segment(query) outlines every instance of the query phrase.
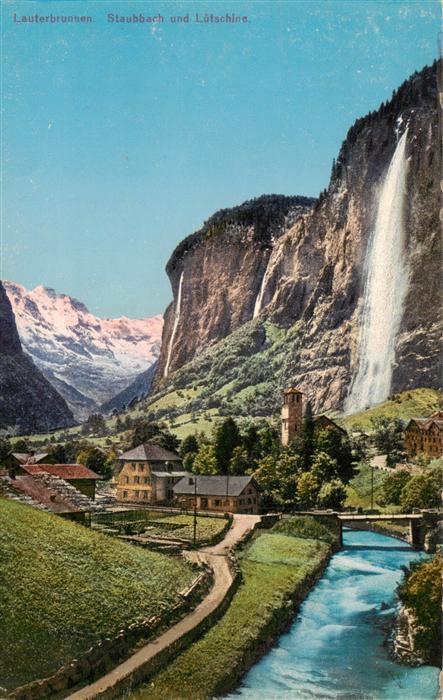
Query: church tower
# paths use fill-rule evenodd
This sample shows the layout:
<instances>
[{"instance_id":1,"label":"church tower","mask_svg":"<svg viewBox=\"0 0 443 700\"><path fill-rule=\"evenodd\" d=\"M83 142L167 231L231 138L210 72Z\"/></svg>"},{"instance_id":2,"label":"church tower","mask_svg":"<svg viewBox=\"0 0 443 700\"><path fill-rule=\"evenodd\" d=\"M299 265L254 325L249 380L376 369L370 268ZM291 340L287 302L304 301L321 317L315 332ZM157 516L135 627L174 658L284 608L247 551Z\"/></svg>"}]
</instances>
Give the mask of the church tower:
<instances>
[{"instance_id":1,"label":"church tower","mask_svg":"<svg viewBox=\"0 0 443 700\"><path fill-rule=\"evenodd\" d=\"M283 402L281 416L281 442L283 446L288 446L292 440L301 429L303 425L303 393L294 387L283 390Z\"/></svg>"}]
</instances>

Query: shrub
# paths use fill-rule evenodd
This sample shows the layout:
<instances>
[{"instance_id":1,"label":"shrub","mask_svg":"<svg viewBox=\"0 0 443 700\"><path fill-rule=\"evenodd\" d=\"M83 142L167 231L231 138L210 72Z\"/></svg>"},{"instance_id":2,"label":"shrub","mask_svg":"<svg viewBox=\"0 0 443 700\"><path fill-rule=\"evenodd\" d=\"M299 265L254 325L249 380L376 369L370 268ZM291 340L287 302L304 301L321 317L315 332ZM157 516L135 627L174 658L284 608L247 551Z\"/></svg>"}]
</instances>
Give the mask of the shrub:
<instances>
[{"instance_id":1,"label":"shrub","mask_svg":"<svg viewBox=\"0 0 443 700\"><path fill-rule=\"evenodd\" d=\"M411 475L405 470L401 470L387 476L387 477L383 483L382 489L382 493L378 500L382 505L389 504L399 505L402 491L411 478Z\"/></svg>"},{"instance_id":2,"label":"shrub","mask_svg":"<svg viewBox=\"0 0 443 700\"><path fill-rule=\"evenodd\" d=\"M415 648L425 662L432 663L439 665L441 661L441 600L442 596L441 587L441 578L443 571L443 561L441 555L437 555L430 561L420 562L412 566L405 579L398 589L398 593L400 600L407 609L411 611L416 625Z\"/></svg>"},{"instance_id":3,"label":"shrub","mask_svg":"<svg viewBox=\"0 0 443 700\"><path fill-rule=\"evenodd\" d=\"M317 539L333 545L336 541L336 537L333 528L314 518L309 516L295 516L288 518L284 518L276 523L272 528L272 532L305 539Z\"/></svg>"},{"instance_id":4,"label":"shrub","mask_svg":"<svg viewBox=\"0 0 443 700\"><path fill-rule=\"evenodd\" d=\"M441 480L441 468L438 466L425 473L415 475L409 480L402 490L400 500L401 509L407 512L415 508L430 508L439 506L440 502Z\"/></svg>"}]
</instances>

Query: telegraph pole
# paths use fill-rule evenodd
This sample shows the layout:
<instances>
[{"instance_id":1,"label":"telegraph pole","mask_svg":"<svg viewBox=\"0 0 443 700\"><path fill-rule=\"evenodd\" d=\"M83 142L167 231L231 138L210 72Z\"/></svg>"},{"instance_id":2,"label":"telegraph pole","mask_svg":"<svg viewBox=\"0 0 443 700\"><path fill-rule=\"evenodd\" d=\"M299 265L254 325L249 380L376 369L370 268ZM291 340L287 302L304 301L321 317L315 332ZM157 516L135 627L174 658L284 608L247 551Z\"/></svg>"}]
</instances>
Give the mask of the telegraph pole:
<instances>
[{"instance_id":1,"label":"telegraph pole","mask_svg":"<svg viewBox=\"0 0 443 700\"><path fill-rule=\"evenodd\" d=\"M197 522L197 477L195 474L194 479L194 506L193 527L193 541L194 547L196 546L196 542Z\"/></svg>"}]
</instances>

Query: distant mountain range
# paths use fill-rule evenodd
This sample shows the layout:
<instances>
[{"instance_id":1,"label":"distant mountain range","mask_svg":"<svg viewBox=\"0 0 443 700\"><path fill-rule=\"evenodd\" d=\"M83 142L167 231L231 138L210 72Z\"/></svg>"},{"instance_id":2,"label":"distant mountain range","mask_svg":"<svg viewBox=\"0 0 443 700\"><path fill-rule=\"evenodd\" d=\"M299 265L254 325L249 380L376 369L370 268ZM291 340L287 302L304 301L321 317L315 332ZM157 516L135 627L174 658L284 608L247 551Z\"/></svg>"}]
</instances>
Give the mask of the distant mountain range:
<instances>
[{"instance_id":1,"label":"distant mountain range","mask_svg":"<svg viewBox=\"0 0 443 700\"><path fill-rule=\"evenodd\" d=\"M93 315L83 303L65 294L60 294L52 289L40 286L31 291L16 283L4 280L3 284L11 304L23 349L33 360L42 373L65 400L77 420L85 419L92 412L102 410L102 404L106 404L108 411L113 409L112 399L135 383L133 392L127 392L116 401L119 406L146 392L146 373L159 357L163 320L161 315L143 319L131 319L124 317L113 319L101 319Z\"/></svg>"},{"instance_id":2,"label":"distant mountain range","mask_svg":"<svg viewBox=\"0 0 443 700\"><path fill-rule=\"evenodd\" d=\"M70 426L74 423L73 416L65 401L50 384L27 355L23 352L10 302L0 281L0 435L21 433L44 432L53 428Z\"/></svg>"}]
</instances>

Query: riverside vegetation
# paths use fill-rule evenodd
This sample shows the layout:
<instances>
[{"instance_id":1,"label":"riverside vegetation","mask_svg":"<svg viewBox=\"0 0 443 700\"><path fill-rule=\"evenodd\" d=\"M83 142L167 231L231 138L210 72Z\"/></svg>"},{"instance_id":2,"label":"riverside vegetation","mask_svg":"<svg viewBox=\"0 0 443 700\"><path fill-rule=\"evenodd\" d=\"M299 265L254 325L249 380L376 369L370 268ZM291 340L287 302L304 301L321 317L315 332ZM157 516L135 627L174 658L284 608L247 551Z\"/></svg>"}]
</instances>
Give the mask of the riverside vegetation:
<instances>
[{"instance_id":1,"label":"riverside vegetation","mask_svg":"<svg viewBox=\"0 0 443 700\"><path fill-rule=\"evenodd\" d=\"M442 656L441 620L441 582L443 571L443 561L441 553L436 555L429 561L414 563L406 572L405 580L401 583L398 589L398 595L401 603L412 615L414 627L413 631L414 643L414 651L426 662L440 667Z\"/></svg>"},{"instance_id":2,"label":"riverside vegetation","mask_svg":"<svg viewBox=\"0 0 443 700\"><path fill-rule=\"evenodd\" d=\"M336 542L334 534L324 525L315 522L310 518L294 518L277 523L269 532L258 534L237 556L243 581L223 617L198 641L135 693L135 700L202 700L223 694L235 687L241 677L285 627L293 615L295 610L325 565L332 550L331 542Z\"/></svg>"}]
</instances>

